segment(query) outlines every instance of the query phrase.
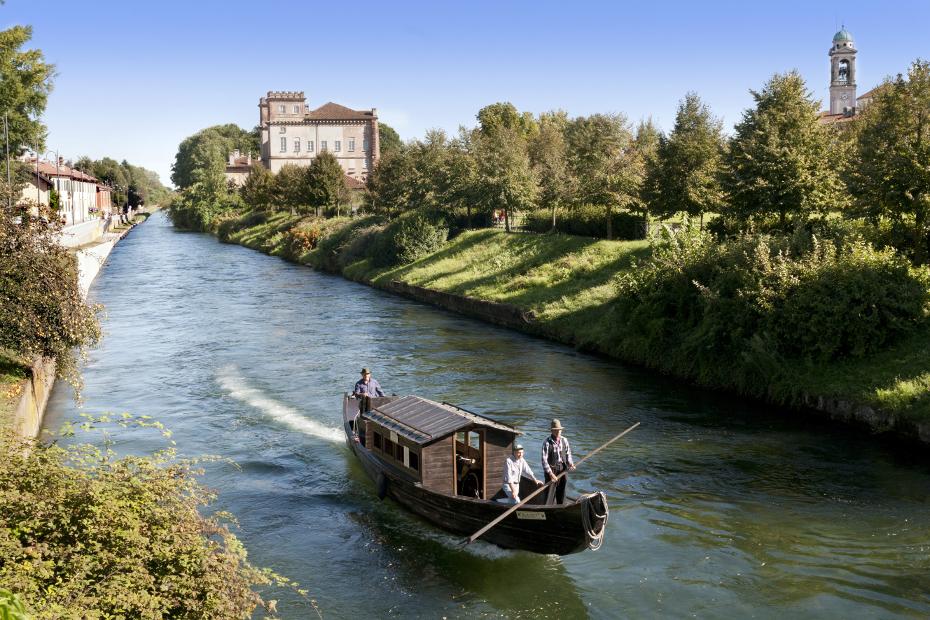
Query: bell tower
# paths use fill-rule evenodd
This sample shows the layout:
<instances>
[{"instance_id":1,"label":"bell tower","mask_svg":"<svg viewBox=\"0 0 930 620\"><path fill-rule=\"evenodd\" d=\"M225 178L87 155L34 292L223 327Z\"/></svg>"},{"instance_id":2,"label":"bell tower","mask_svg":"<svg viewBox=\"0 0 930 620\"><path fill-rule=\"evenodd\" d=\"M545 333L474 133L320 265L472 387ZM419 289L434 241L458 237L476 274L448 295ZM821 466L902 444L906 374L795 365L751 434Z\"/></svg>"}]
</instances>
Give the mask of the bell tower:
<instances>
[{"instance_id":1,"label":"bell tower","mask_svg":"<svg viewBox=\"0 0 930 620\"><path fill-rule=\"evenodd\" d=\"M830 108L830 114L854 114L856 105L856 50L852 35L844 27L834 35L829 54L831 61Z\"/></svg>"}]
</instances>

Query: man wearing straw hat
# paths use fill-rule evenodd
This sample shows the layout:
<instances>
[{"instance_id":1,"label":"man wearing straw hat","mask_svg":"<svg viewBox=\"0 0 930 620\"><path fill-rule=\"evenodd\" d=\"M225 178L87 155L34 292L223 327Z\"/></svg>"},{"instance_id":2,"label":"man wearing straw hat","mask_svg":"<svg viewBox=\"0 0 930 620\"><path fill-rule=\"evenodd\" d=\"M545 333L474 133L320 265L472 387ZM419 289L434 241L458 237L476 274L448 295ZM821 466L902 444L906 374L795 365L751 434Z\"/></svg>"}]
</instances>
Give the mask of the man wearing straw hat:
<instances>
[{"instance_id":1,"label":"man wearing straw hat","mask_svg":"<svg viewBox=\"0 0 930 620\"><path fill-rule=\"evenodd\" d=\"M542 465L548 482L555 481L559 475L567 470L571 471L575 469L568 440L562 436L563 427L558 419L552 419L550 427L550 435L544 442L542 448ZM567 475L560 478L557 484L550 485L547 495L546 503L551 504L555 503L562 504L564 500L567 483Z\"/></svg>"}]
</instances>

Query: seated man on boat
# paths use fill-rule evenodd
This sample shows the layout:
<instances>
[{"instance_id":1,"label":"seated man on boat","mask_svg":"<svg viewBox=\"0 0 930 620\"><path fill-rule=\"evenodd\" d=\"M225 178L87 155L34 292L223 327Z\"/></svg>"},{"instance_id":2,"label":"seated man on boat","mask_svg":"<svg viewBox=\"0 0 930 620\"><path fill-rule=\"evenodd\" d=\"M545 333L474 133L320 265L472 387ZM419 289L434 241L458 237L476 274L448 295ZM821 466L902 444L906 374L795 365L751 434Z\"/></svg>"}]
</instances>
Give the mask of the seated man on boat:
<instances>
[{"instance_id":1,"label":"seated man on boat","mask_svg":"<svg viewBox=\"0 0 930 620\"><path fill-rule=\"evenodd\" d=\"M513 454L506 460L504 469L503 482L503 491L507 497L497 500L503 503L516 504L520 502L519 491L521 477L526 477L534 481L538 487L544 484L536 478L527 462L524 460L524 450L523 446L519 444L515 444L513 448Z\"/></svg>"},{"instance_id":2,"label":"seated man on boat","mask_svg":"<svg viewBox=\"0 0 930 620\"><path fill-rule=\"evenodd\" d=\"M361 369L361 376L360 380L356 382L353 392L353 396L357 398L366 397L383 397L385 394L377 380L372 378L370 370L366 367Z\"/></svg>"}]
</instances>

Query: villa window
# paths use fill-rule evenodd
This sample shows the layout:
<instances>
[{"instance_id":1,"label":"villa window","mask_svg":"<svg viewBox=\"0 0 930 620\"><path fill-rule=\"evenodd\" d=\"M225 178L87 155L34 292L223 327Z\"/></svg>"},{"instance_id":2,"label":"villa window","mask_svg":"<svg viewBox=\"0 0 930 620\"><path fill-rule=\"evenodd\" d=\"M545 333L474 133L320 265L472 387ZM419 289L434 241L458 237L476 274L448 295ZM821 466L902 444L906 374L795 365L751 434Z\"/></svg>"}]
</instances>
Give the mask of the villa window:
<instances>
[{"instance_id":1,"label":"villa window","mask_svg":"<svg viewBox=\"0 0 930 620\"><path fill-rule=\"evenodd\" d=\"M320 148L321 152L327 150L327 141L323 140L322 142L321 140Z\"/></svg>"},{"instance_id":2,"label":"villa window","mask_svg":"<svg viewBox=\"0 0 930 620\"><path fill-rule=\"evenodd\" d=\"M348 140L348 152L355 152L355 138L351 136Z\"/></svg>"},{"instance_id":3,"label":"villa window","mask_svg":"<svg viewBox=\"0 0 930 620\"><path fill-rule=\"evenodd\" d=\"M286 152L287 144L287 138L285 137L281 137L280 142L280 152Z\"/></svg>"},{"instance_id":4,"label":"villa window","mask_svg":"<svg viewBox=\"0 0 930 620\"><path fill-rule=\"evenodd\" d=\"M308 140L307 143L307 152L314 152L314 147L315 145L313 140Z\"/></svg>"},{"instance_id":5,"label":"villa window","mask_svg":"<svg viewBox=\"0 0 930 620\"><path fill-rule=\"evenodd\" d=\"M282 134L286 133L286 127L284 126L280 126L279 131L280 134Z\"/></svg>"},{"instance_id":6,"label":"villa window","mask_svg":"<svg viewBox=\"0 0 930 620\"><path fill-rule=\"evenodd\" d=\"M334 142L334 152L340 152L341 150L341 141L338 141L338 140Z\"/></svg>"},{"instance_id":7,"label":"villa window","mask_svg":"<svg viewBox=\"0 0 930 620\"><path fill-rule=\"evenodd\" d=\"M300 139L301 138L297 137L294 140L294 152L299 154L300 150Z\"/></svg>"},{"instance_id":8,"label":"villa window","mask_svg":"<svg viewBox=\"0 0 930 620\"><path fill-rule=\"evenodd\" d=\"M281 113L285 113L286 109L285 105L283 104L279 104L278 108L278 112Z\"/></svg>"},{"instance_id":9,"label":"villa window","mask_svg":"<svg viewBox=\"0 0 930 620\"><path fill-rule=\"evenodd\" d=\"M295 104L293 107L293 113L295 114L299 114L300 112L300 106Z\"/></svg>"}]
</instances>

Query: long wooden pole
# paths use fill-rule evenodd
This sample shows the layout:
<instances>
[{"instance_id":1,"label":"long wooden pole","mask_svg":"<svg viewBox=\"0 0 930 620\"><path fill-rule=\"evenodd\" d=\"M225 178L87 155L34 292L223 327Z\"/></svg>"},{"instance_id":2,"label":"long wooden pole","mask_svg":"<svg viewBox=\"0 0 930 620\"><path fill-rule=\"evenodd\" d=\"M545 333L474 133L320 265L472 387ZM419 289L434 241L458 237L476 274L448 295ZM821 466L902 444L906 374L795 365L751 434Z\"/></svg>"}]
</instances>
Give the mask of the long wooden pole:
<instances>
[{"instance_id":1,"label":"long wooden pole","mask_svg":"<svg viewBox=\"0 0 930 620\"><path fill-rule=\"evenodd\" d=\"M569 470L565 470L557 476L555 480L549 482L541 486L530 494L519 503L507 510L467 539L465 545L472 543L507 517L526 503L551 485L557 484L559 480L567 474ZM637 422L579 460L575 467L579 466L597 453L638 427L641 423Z\"/></svg>"}]
</instances>

